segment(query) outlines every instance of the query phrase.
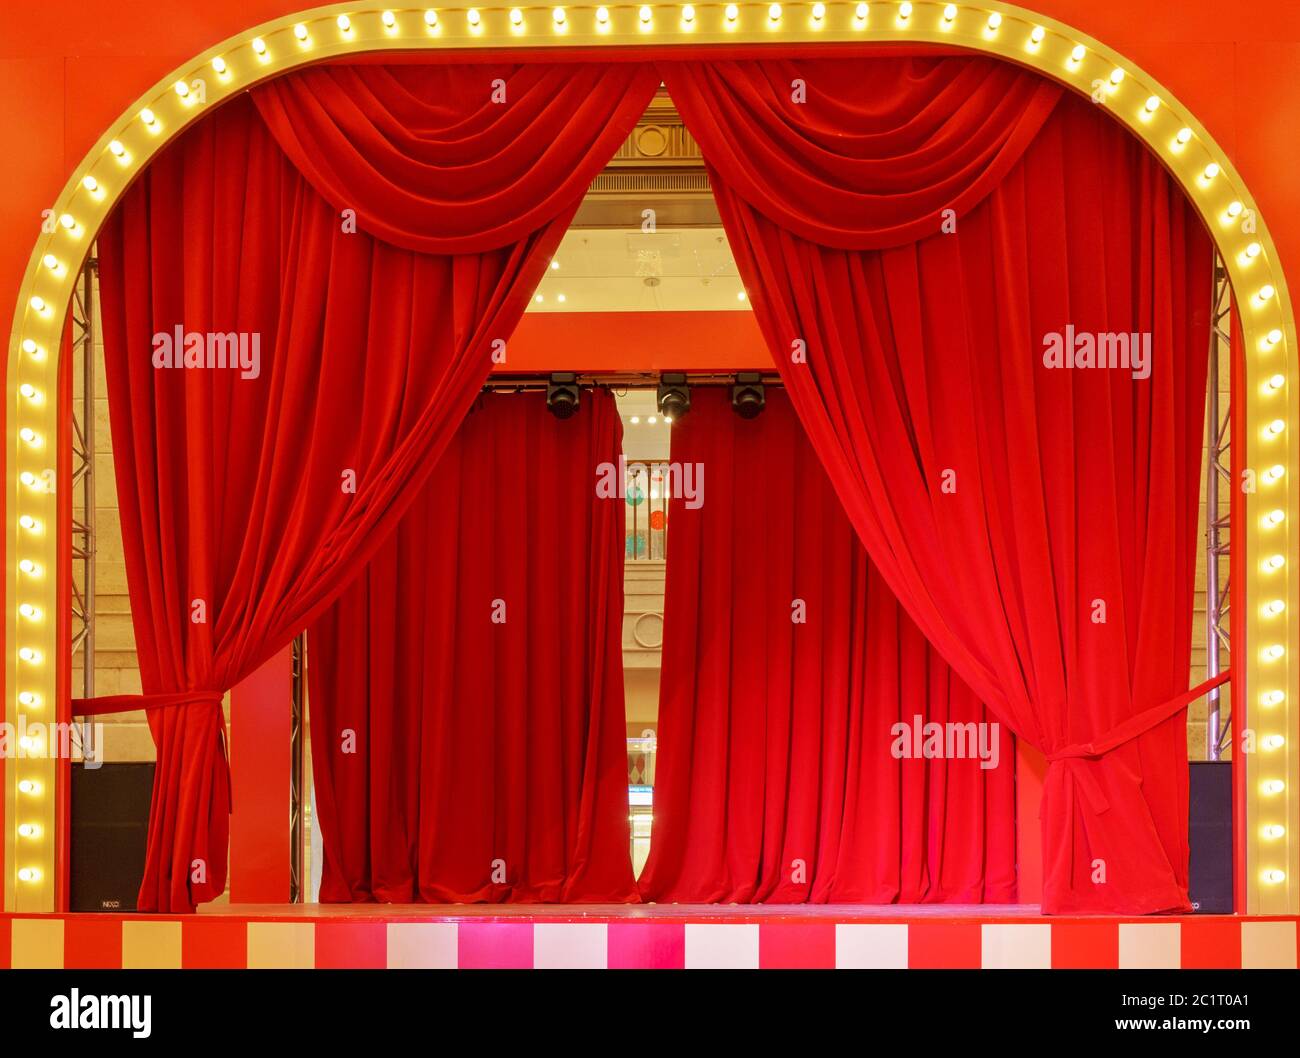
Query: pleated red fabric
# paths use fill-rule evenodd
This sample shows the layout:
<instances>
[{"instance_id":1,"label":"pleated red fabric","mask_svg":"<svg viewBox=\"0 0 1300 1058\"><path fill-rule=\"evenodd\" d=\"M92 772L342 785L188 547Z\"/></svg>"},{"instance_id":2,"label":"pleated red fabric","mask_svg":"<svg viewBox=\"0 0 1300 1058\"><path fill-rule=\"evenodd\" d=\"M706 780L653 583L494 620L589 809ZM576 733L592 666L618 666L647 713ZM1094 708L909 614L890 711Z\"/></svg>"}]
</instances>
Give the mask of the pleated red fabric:
<instances>
[{"instance_id":1,"label":"pleated red fabric","mask_svg":"<svg viewBox=\"0 0 1300 1058\"><path fill-rule=\"evenodd\" d=\"M624 503L596 495L597 469L618 467L623 432L612 395L584 392L578 413L563 422L547 412L544 393L485 395L464 422L399 526L358 578L308 630L308 655L313 771L324 856L320 899L327 902L624 902L637 899L630 854L622 661Z\"/></svg>"},{"instance_id":2,"label":"pleated red fabric","mask_svg":"<svg viewBox=\"0 0 1300 1058\"><path fill-rule=\"evenodd\" d=\"M1188 910L1186 707L1190 656L1199 473L1204 409L1211 247L1199 218L1157 161L1097 105L1064 96L1022 155L979 204L935 217L928 236L875 249L841 250L841 224L833 217L796 231L786 198L765 199L715 166L714 192L757 315L801 420L871 558L920 629L989 708L1051 761L1042 804L1045 912L1151 913ZM746 141L789 143L810 137L805 111L782 107L785 127L732 115ZM908 92L889 89L888 66L870 65L850 100L898 99L897 128L907 130L913 110ZM729 109L729 96L681 77L668 83L687 118L705 108ZM1044 357L1055 348L1084 351L1089 341L1121 367L1059 366ZM812 156L803 159L805 186L826 193L852 169L827 170ZM1121 363L1119 342L1130 337L1146 364ZM819 91L819 65L801 64L811 99ZM898 153L889 137L872 149L884 158ZM961 108L952 119L978 123L980 115ZM708 132L696 132L709 158Z\"/></svg>"},{"instance_id":3,"label":"pleated red fabric","mask_svg":"<svg viewBox=\"0 0 1300 1058\"><path fill-rule=\"evenodd\" d=\"M779 59L660 63L665 83L719 183L787 231L826 246L848 249L873 249L915 241L937 231L945 209L965 214L999 185L1040 130L1064 89L1021 66L984 58L877 55L866 59L793 60Z\"/></svg>"},{"instance_id":4,"label":"pleated red fabric","mask_svg":"<svg viewBox=\"0 0 1300 1058\"><path fill-rule=\"evenodd\" d=\"M408 507L501 353L586 189L580 173L599 169L630 130L658 80L653 74L587 77L570 65L586 117L601 130L562 131L576 101L564 77L503 69L505 102L492 102L481 65L460 75L484 93L442 94L435 84L369 65L331 74L354 88L376 85L363 110L376 127L368 134L350 118L361 104L341 91L315 91L313 119L345 129L357 149L329 157L329 199L290 160L297 141L282 142L246 96L227 103L166 150L128 193L100 237L103 324L116 471L134 624L145 695L75 703L78 712L148 707L158 755L141 910L186 911L224 891L229 801L221 696L304 628L359 571ZM406 233L412 243L431 240L445 221L450 250L419 254L368 233L367 223L392 236L419 188L391 183L418 166L429 190L437 172L484 171L495 166L532 177L509 196L464 197L411 213L422 226ZM277 81L273 95L297 98L296 79L320 88L309 70ZM539 133L519 136L515 107ZM242 349L243 366L222 366ZM299 119L292 128L303 136L312 125Z\"/></svg>"},{"instance_id":5,"label":"pleated red fabric","mask_svg":"<svg viewBox=\"0 0 1300 1058\"><path fill-rule=\"evenodd\" d=\"M671 500L654 813L650 855L638 882L643 900L665 902L832 903L1012 902L1016 896L1015 742L920 634L869 560L782 390L768 389L766 410L749 422L733 412L726 389L695 389L691 411L673 422L672 464L701 468L704 502L693 510L679 495ZM938 744L950 758L926 756Z\"/></svg>"}]
</instances>

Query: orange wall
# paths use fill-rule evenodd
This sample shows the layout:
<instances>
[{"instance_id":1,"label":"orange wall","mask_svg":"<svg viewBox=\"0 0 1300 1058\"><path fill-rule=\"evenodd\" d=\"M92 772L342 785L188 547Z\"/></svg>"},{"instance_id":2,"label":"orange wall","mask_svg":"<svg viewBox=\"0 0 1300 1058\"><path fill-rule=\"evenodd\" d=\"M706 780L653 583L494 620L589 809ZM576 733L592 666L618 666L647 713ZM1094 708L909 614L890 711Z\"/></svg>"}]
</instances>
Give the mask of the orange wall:
<instances>
[{"instance_id":1,"label":"orange wall","mask_svg":"<svg viewBox=\"0 0 1300 1058\"><path fill-rule=\"evenodd\" d=\"M497 370L504 373L567 370L596 373L631 369L655 372L688 368L695 371L776 370L753 313L737 311L666 311L662 312L563 312L526 314L508 344L506 361Z\"/></svg>"}]
</instances>

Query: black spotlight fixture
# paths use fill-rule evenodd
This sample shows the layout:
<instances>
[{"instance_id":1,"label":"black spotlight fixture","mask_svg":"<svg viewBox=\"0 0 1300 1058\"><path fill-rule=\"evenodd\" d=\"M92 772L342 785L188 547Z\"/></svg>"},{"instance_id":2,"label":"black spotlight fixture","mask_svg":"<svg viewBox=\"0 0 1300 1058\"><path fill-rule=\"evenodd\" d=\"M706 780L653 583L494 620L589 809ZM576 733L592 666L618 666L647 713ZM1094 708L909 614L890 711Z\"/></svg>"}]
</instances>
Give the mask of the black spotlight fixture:
<instances>
[{"instance_id":1,"label":"black spotlight fixture","mask_svg":"<svg viewBox=\"0 0 1300 1058\"><path fill-rule=\"evenodd\" d=\"M666 372L661 374L657 392L657 407L661 414L674 420L689 412L691 403L690 393L686 374L682 372Z\"/></svg>"},{"instance_id":2,"label":"black spotlight fixture","mask_svg":"<svg viewBox=\"0 0 1300 1058\"><path fill-rule=\"evenodd\" d=\"M553 372L549 378L546 393L546 404L549 411L559 419L564 420L572 416L578 409L580 401L580 389L577 382L577 375L573 372Z\"/></svg>"},{"instance_id":3,"label":"black spotlight fixture","mask_svg":"<svg viewBox=\"0 0 1300 1058\"><path fill-rule=\"evenodd\" d=\"M734 411L744 419L755 419L765 408L765 392L761 372L737 372L731 390L731 402Z\"/></svg>"}]
</instances>

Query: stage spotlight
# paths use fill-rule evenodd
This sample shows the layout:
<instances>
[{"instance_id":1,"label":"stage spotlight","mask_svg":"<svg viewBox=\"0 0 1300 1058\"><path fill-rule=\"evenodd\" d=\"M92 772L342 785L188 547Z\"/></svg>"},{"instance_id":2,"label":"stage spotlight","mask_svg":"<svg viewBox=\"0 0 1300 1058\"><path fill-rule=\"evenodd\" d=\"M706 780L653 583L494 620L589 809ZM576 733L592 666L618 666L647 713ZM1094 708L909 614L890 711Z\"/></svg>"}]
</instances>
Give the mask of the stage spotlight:
<instances>
[{"instance_id":1,"label":"stage spotlight","mask_svg":"<svg viewBox=\"0 0 1300 1058\"><path fill-rule=\"evenodd\" d=\"M676 419L690 411L691 400L686 374L682 372L666 372L661 375L657 393L657 405L659 412L667 418Z\"/></svg>"},{"instance_id":2,"label":"stage spotlight","mask_svg":"<svg viewBox=\"0 0 1300 1058\"><path fill-rule=\"evenodd\" d=\"M765 391L760 372L738 372L731 390L731 402L734 411L744 419L755 419L765 407Z\"/></svg>"},{"instance_id":3,"label":"stage spotlight","mask_svg":"<svg viewBox=\"0 0 1300 1058\"><path fill-rule=\"evenodd\" d=\"M550 377L547 388L546 403L548 410L559 419L563 420L569 418L577 411L580 401L580 391L575 372L553 372Z\"/></svg>"}]
</instances>

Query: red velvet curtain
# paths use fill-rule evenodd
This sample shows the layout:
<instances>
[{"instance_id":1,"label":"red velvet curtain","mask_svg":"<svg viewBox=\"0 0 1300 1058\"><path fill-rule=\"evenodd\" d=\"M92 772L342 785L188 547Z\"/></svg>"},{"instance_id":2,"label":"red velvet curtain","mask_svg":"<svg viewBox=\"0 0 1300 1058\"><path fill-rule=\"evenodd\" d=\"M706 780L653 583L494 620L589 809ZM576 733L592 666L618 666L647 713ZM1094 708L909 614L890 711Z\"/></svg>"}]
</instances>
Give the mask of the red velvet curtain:
<instances>
[{"instance_id":1,"label":"red velvet curtain","mask_svg":"<svg viewBox=\"0 0 1300 1058\"><path fill-rule=\"evenodd\" d=\"M594 485L599 466L618 467L623 433L613 397L606 391L584 392L579 412L564 422L547 412L544 393L486 395L466 419L401 523L359 577L309 629L308 650L313 767L324 852L321 901L540 902L621 902L637 899L630 858L621 641L623 613L623 502L598 497Z\"/></svg>"},{"instance_id":2,"label":"red velvet curtain","mask_svg":"<svg viewBox=\"0 0 1300 1058\"><path fill-rule=\"evenodd\" d=\"M229 801L221 695L289 641L336 595L395 526L479 390L591 180L634 126L658 80L637 66L571 66L329 67L283 77L220 108L160 156L126 196L100 236L104 336L118 489L144 695L77 703L80 713L147 707L158 755L141 910L186 911L224 890ZM510 193L471 192L495 166L507 175ZM303 142L331 151L299 170ZM244 350L244 368L223 367L232 348Z\"/></svg>"},{"instance_id":3,"label":"red velvet curtain","mask_svg":"<svg viewBox=\"0 0 1300 1058\"><path fill-rule=\"evenodd\" d=\"M672 424L672 465L702 467L705 501L693 510L679 494L671 500L655 806L650 855L639 882L643 900L659 902L828 903L1012 902L1016 894L1015 743L921 635L869 561L783 391L768 388L766 410L748 422L733 412L726 389L696 388L690 412ZM937 732L950 759L926 759L926 740Z\"/></svg>"},{"instance_id":4,"label":"red velvet curtain","mask_svg":"<svg viewBox=\"0 0 1300 1058\"><path fill-rule=\"evenodd\" d=\"M995 713L1050 759L1043 800L1044 910L1137 913L1187 910L1187 776L1185 731L1210 282L1211 245L1193 209L1156 160L1098 106L1072 96L1062 97L1030 141L1016 135L1036 121L1047 93L1020 83L1034 76L984 60L940 59L666 66L667 84L709 162L723 219L758 317L809 436L869 554L920 629ZM1144 367L1049 367L1052 342L1080 351L1101 340L1119 363L1117 334L1149 346ZM1001 150L946 151L940 145L986 143L989 124L1007 130ZM919 92L917 84L955 85L972 78L961 94ZM804 81L806 103L790 103L790 80ZM885 164L903 167L889 183L878 176Z\"/></svg>"}]
</instances>

